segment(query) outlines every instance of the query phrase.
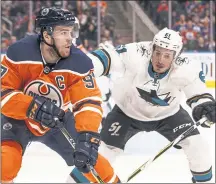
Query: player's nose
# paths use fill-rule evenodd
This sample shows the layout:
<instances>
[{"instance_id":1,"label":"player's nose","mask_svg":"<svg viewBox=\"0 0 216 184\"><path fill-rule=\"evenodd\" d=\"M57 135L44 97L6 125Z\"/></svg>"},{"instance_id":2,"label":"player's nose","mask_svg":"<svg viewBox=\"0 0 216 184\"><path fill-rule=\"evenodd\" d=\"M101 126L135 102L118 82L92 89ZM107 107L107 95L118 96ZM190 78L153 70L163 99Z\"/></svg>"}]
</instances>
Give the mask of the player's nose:
<instances>
[{"instance_id":1,"label":"player's nose","mask_svg":"<svg viewBox=\"0 0 216 184\"><path fill-rule=\"evenodd\" d=\"M67 37L67 41L68 43L72 43L73 37L71 35Z\"/></svg>"},{"instance_id":2,"label":"player's nose","mask_svg":"<svg viewBox=\"0 0 216 184\"><path fill-rule=\"evenodd\" d=\"M67 42L71 43L73 39L73 38L72 34L67 34L67 37L66 38Z\"/></svg>"}]
</instances>

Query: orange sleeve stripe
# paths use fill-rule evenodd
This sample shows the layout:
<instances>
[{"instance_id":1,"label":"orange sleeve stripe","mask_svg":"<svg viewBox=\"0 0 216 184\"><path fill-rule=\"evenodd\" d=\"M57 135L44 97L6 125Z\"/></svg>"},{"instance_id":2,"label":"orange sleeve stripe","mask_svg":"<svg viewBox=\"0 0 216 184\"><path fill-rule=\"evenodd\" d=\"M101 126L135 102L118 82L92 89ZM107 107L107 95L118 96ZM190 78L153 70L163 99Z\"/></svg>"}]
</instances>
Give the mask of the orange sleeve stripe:
<instances>
[{"instance_id":1,"label":"orange sleeve stripe","mask_svg":"<svg viewBox=\"0 0 216 184\"><path fill-rule=\"evenodd\" d=\"M81 131L88 131L97 132L98 134L98 130L100 126L102 120L102 116L97 113L92 113L92 111L84 111L80 113L75 116L75 120L76 124L75 125L78 132Z\"/></svg>"}]
</instances>

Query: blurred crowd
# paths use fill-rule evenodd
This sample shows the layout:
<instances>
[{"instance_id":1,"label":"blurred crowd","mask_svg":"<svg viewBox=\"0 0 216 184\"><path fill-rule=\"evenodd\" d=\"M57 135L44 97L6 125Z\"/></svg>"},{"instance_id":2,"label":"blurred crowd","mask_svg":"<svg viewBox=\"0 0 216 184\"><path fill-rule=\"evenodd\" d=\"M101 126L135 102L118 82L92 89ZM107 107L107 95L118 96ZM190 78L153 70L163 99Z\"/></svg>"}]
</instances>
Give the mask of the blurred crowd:
<instances>
[{"instance_id":1,"label":"blurred crowd","mask_svg":"<svg viewBox=\"0 0 216 184\"><path fill-rule=\"evenodd\" d=\"M194 52L201 51L203 52L208 51L215 51L215 1L213 1L213 19L212 17L213 25L213 39L211 39L210 34L210 1L194 0L180 0L176 1L171 1L172 5L172 29L180 32L183 38L184 46L185 51L196 51ZM159 29L161 29L164 27L168 27L168 14L169 8L167 0L160 0L156 1L146 0L138 0L138 2L147 14Z\"/></svg>"},{"instance_id":2,"label":"blurred crowd","mask_svg":"<svg viewBox=\"0 0 216 184\"><path fill-rule=\"evenodd\" d=\"M41 7L64 7L70 10L78 19L81 25L80 34L80 39L82 44L86 50L91 51L97 47L98 32L97 21L97 1L83 1L79 0L75 1L53 1L49 0L43 1L42 0L32 1L32 6L30 9L30 1L9 0L7 1L2 1L1 22L1 48L2 52L5 52L8 46L18 40L27 35L34 33L34 22L35 16ZM181 0L172 1L172 29L180 32L183 37L185 51L215 51L215 1L213 1L213 40L210 36L210 5L209 1ZM137 1L150 18L158 28L168 27L168 14L169 8L167 0L159 0L155 1L147 0L139 0ZM100 1L100 8L101 22L100 26L101 34L101 42L108 41L115 45L121 44L120 35L115 35L115 27L116 23L114 18L107 12L108 6L106 1ZM32 17L30 13L32 7Z\"/></svg>"},{"instance_id":3,"label":"blurred crowd","mask_svg":"<svg viewBox=\"0 0 216 184\"><path fill-rule=\"evenodd\" d=\"M41 7L53 7L51 6L60 7L64 7L74 13L74 14L78 19L80 23L80 38L81 42L86 50L91 51L97 47L97 2L95 1L59 1L53 1L49 0L45 1L32 1L32 17L30 17L30 1L24 1L13 0L9 1L2 1L1 32L1 51L4 52L6 51L9 45L22 38L30 34L34 34L34 23L35 17L37 13ZM114 19L107 11L107 4L105 1L101 1L100 3L101 25L101 41L110 41L113 45L116 38L114 34L115 25L116 23Z\"/></svg>"}]
</instances>

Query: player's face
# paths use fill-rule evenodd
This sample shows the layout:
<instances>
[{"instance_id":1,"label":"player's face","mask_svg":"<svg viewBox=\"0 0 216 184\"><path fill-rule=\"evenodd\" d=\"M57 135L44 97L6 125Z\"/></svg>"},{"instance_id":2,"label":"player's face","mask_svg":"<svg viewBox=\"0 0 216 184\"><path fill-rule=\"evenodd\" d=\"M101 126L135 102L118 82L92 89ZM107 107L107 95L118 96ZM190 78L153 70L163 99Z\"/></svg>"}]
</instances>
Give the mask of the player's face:
<instances>
[{"instance_id":1,"label":"player's face","mask_svg":"<svg viewBox=\"0 0 216 184\"><path fill-rule=\"evenodd\" d=\"M153 52L152 59L152 63L154 71L158 73L163 73L167 71L171 66L172 62L174 58L175 51L170 50L157 46L156 46Z\"/></svg>"},{"instance_id":2,"label":"player's face","mask_svg":"<svg viewBox=\"0 0 216 184\"><path fill-rule=\"evenodd\" d=\"M56 26L54 30L53 35L52 35L55 41L56 48L57 48L61 56L64 58L68 57L70 54L70 48L72 44L72 42L73 36L72 38L73 32L73 26Z\"/></svg>"}]
</instances>

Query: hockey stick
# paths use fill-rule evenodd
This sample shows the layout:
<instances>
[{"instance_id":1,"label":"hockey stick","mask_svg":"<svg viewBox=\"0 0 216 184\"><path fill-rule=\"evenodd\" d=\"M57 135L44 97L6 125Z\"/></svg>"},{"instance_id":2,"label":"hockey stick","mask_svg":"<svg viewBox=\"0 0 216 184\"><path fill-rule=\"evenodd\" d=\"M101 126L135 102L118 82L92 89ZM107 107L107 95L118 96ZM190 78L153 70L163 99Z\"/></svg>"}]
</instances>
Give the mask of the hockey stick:
<instances>
[{"instance_id":1,"label":"hockey stick","mask_svg":"<svg viewBox=\"0 0 216 184\"><path fill-rule=\"evenodd\" d=\"M74 140L69 133L64 127L59 127L59 129L60 129L62 133L71 145L74 150L75 148L75 142ZM101 178L94 168L94 167L89 164L87 164L87 166L98 183L105 183ZM57 121L59 121L58 119Z\"/></svg>"},{"instance_id":2,"label":"hockey stick","mask_svg":"<svg viewBox=\"0 0 216 184\"><path fill-rule=\"evenodd\" d=\"M187 130L180 135L174 140L171 142L165 147L158 152L155 156L148 160L137 169L128 177L127 182L131 180L133 178L148 166L155 160L159 157L170 148L175 145L177 144L184 138L188 135L195 129L200 125L204 123L209 123L210 126L212 123L208 121L206 117L204 117L202 118Z\"/></svg>"}]
</instances>

